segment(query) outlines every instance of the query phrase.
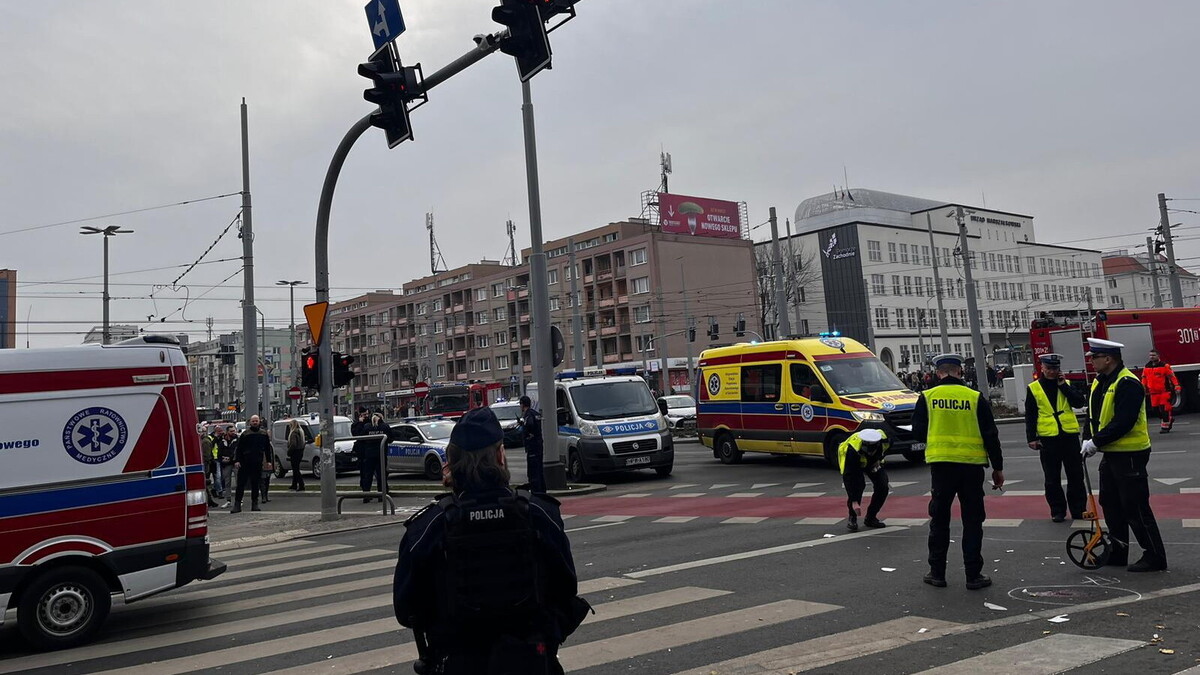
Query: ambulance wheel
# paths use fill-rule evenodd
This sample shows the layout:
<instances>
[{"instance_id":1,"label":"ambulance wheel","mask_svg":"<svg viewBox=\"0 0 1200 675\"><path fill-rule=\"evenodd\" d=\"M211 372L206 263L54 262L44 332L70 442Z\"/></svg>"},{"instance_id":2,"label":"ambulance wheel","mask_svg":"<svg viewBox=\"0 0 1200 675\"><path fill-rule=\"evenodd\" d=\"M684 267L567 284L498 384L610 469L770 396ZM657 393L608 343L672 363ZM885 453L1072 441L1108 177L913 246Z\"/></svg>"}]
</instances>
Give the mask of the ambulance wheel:
<instances>
[{"instance_id":1,"label":"ambulance wheel","mask_svg":"<svg viewBox=\"0 0 1200 675\"><path fill-rule=\"evenodd\" d=\"M580 454L576 449L571 449L568 455L568 459L566 469L566 475L569 482L576 483L582 483L586 478L586 472L584 468Z\"/></svg>"},{"instance_id":2,"label":"ambulance wheel","mask_svg":"<svg viewBox=\"0 0 1200 675\"><path fill-rule=\"evenodd\" d=\"M311 460L311 468L313 476L315 480L320 481L321 477L320 458L318 455Z\"/></svg>"},{"instance_id":3,"label":"ambulance wheel","mask_svg":"<svg viewBox=\"0 0 1200 675\"><path fill-rule=\"evenodd\" d=\"M111 605L111 592L105 581L94 570L78 566L66 566L50 570L38 576L23 592L18 607L18 626L25 639L39 650L53 650L71 647L89 641L99 629L109 612Z\"/></svg>"},{"instance_id":4,"label":"ambulance wheel","mask_svg":"<svg viewBox=\"0 0 1200 675\"><path fill-rule=\"evenodd\" d=\"M718 459L724 464L732 464L739 463L744 453L738 449L736 443L731 434L727 433L721 433L716 440L716 451Z\"/></svg>"},{"instance_id":5,"label":"ambulance wheel","mask_svg":"<svg viewBox=\"0 0 1200 675\"><path fill-rule=\"evenodd\" d=\"M428 455L424 461L424 478L431 480L439 480L442 476L442 463L436 455Z\"/></svg>"},{"instance_id":6,"label":"ambulance wheel","mask_svg":"<svg viewBox=\"0 0 1200 675\"><path fill-rule=\"evenodd\" d=\"M287 466L281 460L277 454L274 458L275 470L274 472L277 478L281 480L285 477L288 470Z\"/></svg>"},{"instance_id":7,"label":"ambulance wheel","mask_svg":"<svg viewBox=\"0 0 1200 675\"><path fill-rule=\"evenodd\" d=\"M838 456L838 448L843 441L847 438L847 434L836 432L829 435L825 442L823 450L826 461L835 469L839 469Z\"/></svg>"}]
</instances>

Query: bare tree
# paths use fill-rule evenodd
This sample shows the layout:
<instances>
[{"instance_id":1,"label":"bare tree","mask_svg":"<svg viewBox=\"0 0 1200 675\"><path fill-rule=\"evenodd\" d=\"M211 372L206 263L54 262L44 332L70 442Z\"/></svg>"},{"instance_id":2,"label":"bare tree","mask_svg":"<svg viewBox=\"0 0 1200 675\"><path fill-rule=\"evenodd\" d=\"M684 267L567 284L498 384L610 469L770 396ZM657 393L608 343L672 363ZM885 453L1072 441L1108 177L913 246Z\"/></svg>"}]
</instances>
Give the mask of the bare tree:
<instances>
[{"instance_id":1,"label":"bare tree","mask_svg":"<svg viewBox=\"0 0 1200 675\"><path fill-rule=\"evenodd\" d=\"M800 306L800 317L804 317L809 292L821 278L820 269L814 252L807 250L802 242L793 242L795 258L789 262L787 258L786 244L781 244L783 256L784 280L778 281L773 273L773 253L770 246L755 246L755 264L758 287L760 314L760 324L764 331L771 331L778 322L778 317L775 299L776 283L784 283L787 306L784 311L794 312L794 307ZM800 325L795 325L792 331L800 333Z\"/></svg>"}]
</instances>

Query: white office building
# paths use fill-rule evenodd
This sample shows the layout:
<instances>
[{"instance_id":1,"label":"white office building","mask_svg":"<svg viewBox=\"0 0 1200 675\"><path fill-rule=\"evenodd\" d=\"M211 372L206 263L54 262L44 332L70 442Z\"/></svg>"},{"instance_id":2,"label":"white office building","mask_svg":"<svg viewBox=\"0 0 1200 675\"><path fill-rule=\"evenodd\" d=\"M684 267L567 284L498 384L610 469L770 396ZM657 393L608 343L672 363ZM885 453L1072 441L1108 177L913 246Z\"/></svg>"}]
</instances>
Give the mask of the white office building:
<instances>
[{"instance_id":1,"label":"white office building","mask_svg":"<svg viewBox=\"0 0 1200 675\"><path fill-rule=\"evenodd\" d=\"M883 361L896 371L916 370L929 357L942 351L937 299L941 291L950 351L969 357L972 351L956 213L963 208L985 350L989 355L1007 349L1027 361L1030 320L1043 312L1072 314L1105 307L1100 251L1037 243L1032 216L863 189L851 189L805 199L796 210L794 244L798 259L820 269L819 279L806 287L799 313L811 334L830 330L869 343Z\"/></svg>"},{"instance_id":2,"label":"white office building","mask_svg":"<svg viewBox=\"0 0 1200 675\"><path fill-rule=\"evenodd\" d=\"M1131 255L1126 249L1104 252L1102 263L1105 280L1105 297L1108 309L1142 309L1158 307L1173 307L1168 272L1169 266L1161 255L1156 257L1157 262L1153 263L1146 253L1142 252ZM1180 282L1184 307L1193 307L1199 305L1197 277L1179 265Z\"/></svg>"}]
</instances>

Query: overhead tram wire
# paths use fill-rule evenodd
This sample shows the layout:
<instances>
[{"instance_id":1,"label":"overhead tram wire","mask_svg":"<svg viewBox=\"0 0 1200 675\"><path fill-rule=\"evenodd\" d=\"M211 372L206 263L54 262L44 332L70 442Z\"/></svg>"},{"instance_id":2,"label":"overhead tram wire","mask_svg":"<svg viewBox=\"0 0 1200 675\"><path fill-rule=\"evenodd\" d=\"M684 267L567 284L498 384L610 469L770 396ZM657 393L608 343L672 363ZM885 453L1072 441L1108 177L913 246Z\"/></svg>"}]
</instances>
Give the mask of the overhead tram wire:
<instances>
[{"instance_id":1,"label":"overhead tram wire","mask_svg":"<svg viewBox=\"0 0 1200 675\"><path fill-rule=\"evenodd\" d=\"M120 216L135 214L198 203L235 196L239 196L243 193L239 192L230 193L160 205L89 217L9 230L0 231L1 236L75 224Z\"/></svg>"}]
</instances>

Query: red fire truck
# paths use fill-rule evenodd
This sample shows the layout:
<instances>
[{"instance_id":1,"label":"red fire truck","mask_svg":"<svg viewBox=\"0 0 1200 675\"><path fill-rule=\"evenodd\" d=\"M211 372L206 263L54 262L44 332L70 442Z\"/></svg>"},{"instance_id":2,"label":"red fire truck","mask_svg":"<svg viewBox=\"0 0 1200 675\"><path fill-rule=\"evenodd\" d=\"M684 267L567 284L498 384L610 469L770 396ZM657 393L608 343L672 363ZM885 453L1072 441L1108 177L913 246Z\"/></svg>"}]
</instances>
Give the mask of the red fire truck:
<instances>
[{"instance_id":1,"label":"red fire truck","mask_svg":"<svg viewBox=\"0 0 1200 675\"><path fill-rule=\"evenodd\" d=\"M502 397L503 385L499 383L464 382L462 383L431 384L427 399L427 414L439 414L449 418L458 418L469 410L490 405Z\"/></svg>"},{"instance_id":2,"label":"red fire truck","mask_svg":"<svg viewBox=\"0 0 1200 675\"><path fill-rule=\"evenodd\" d=\"M1062 355L1064 375L1070 380L1085 383L1092 374L1090 361L1085 358L1087 337L1096 337L1124 343L1123 355L1126 366L1139 376L1150 349L1157 349L1163 362L1170 364L1177 376L1182 390L1173 403L1176 410L1200 410L1200 393L1196 387L1200 370L1200 308L1163 309L1101 310L1092 319L1081 323L1072 319L1060 319L1047 315L1033 321L1030 336L1034 356L1051 352ZM1035 369L1040 369L1040 363L1034 358Z\"/></svg>"}]
</instances>

